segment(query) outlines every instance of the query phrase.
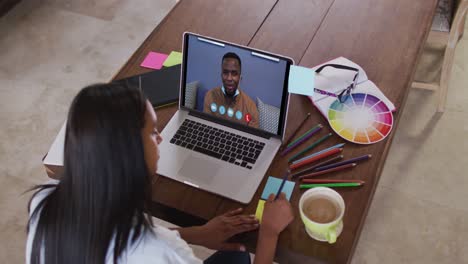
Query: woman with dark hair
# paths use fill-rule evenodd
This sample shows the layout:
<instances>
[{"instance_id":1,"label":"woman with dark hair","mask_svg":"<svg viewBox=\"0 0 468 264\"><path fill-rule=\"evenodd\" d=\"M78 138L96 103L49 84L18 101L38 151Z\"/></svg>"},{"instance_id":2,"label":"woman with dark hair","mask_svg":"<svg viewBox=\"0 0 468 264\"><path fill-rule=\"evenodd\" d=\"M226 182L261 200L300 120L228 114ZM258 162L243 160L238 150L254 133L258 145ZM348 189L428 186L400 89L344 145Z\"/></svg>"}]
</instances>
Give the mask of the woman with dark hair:
<instances>
[{"instance_id":1,"label":"woman with dark hair","mask_svg":"<svg viewBox=\"0 0 468 264\"><path fill-rule=\"evenodd\" d=\"M67 121L64 154L64 171L59 180L35 187L35 192L29 204L30 217L28 225L28 236L26 254L27 263L68 263L202 263L194 255L187 243L197 244L214 249L232 251L246 251L242 245L225 243L227 239L238 233L250 231L258 228L258 221L251 215L241 215L241 208L217 217L200 226L170 230L160 226L154 226L145 206L150 200L152 178L156 176L157 164L159 157L158 145L162 140L156 127L156 115L151 105L144 97L139 90L123 84L113 83L92 85L81 90L72 102ZM278 200L274 201L272 196L266 204L263 221L260 227L255 263L272 263L279 233L293 220L292 209L283 195ZM209 258L206 262L215 263L216 259L223 258L222 253L218 253ZM227 254L222 261L227 261L226 256L232 261L239 255ZM250 261L247 253L246 262Z\"/></svg>"}]
</instances>

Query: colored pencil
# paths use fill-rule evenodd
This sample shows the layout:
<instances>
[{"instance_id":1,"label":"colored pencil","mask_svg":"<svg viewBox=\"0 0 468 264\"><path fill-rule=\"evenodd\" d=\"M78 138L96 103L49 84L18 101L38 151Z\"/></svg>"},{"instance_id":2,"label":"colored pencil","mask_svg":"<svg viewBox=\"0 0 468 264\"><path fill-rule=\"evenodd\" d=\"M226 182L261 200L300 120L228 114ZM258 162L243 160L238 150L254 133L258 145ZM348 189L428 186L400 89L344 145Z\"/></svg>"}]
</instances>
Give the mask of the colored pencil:
<instances>
[{"instance_id":1,"label":"colored pencil","mask_svg":"<svg viewBox=\"0 0 468 264\"><path fill-rule=\"evenodd\" d=\"M287 179L289 174L290 174L290 170L288 169L284 176L281 184L275 197L275 200L278 199L279 196L282 191L283 188Z\"/></svg>"},{"instance_id":2,"label":"colored pencil","mask_svg":"<svg viewBox=\"0 0 468 264\"><path fill-rule=\"evenodd\" d=\"M346 169L355 167L358 164L354 163L351 163L353 164L348 164L330 169L316 172L304 175L299 177L300 180L317 176L322 175L328 173L334 172Z\"/></svg>"},{"instance_id":3,"label":"colored pencil","mask_svg":"<svg viewBox=\"0 0 468 264\"><path fill-rule=\"evenodd\" d=\"M310 138L315 134L320 131L320 129L324 126L320 124L314 129L309 131L308 134L301 139L297 141L293 144L285 149L281 154L283 156L285 155L301 144L306 141Z\"/></svg>"},{"instance_id":4,"label":"colored pencil","mask_svg":"<svg viewBox=\"0 0 468 264\"><path fill-rule=\"evenodd\" d=\"M311 115L311 113L309 112L300 124L295 130L292 135L288 138L283 145L284 146L289 144L291 140L295 137L299 130L300 130L307 120Z\"/></svg>"},{"instance_id":5,"label":"colored pencil","mask_svg":"<svg viewBox=\"0 0 468 264\"><path fill-rule=\"evenodd\" d=\"M372 157L372 155L368 154L370 155L365 155L354 158L331 164L319 167L316 168L315 171L319 171L328 169L348 164L353 163L360 161L366 160Z\"/></svg>"},{"instance_id":6,"label":"colored pencil","mask_svg":"<svg viewBox=\"0 0 468 264\"><path fill-rule=\"evenodd\" d=\"M359 183L364 184L365 182L361 180L349 179L351 180L341 179L304 179L303 178L302 183L309 184L328 183L348 183L352 182L355 183Z\"/></svg>"},{"instance_id":7,"label":"colored pencil","mask_svg":"<svg viewBox=\"0 0 468 264\"><path fill-rule=\"evenodd\" d=\"M290 169L293 170L298 168L316 161L330 156L338 153L342 151L344 149L342 148L338 148L336 149L332 149L326 152L324 152L311 158L305 160L299 163L294 164L290 165Z\"/></svg>"},{"instance_id":8,"label":"colored pencil","mask_svg":"<svg viewBox=\"0 0 468 264\"><path fill-rule=\"evenodd\" d=\"M310 155L304 157L300 159L298 159L294 161L292 161L292 164L295 164L307 159L323 153L324 152L328 151L332 149L338 148L342 148L345 144L346 143L342 143L338 144L328 148L322 150L314 153Z\"/></svg>"},{"instance_id":9,"label":"colored pencil","mask_svg":"<svg viewBox=\"0 0 468 264\"><path fill-rule=\"evenodd\" d=\"M300 189L308 189L318 187L358 187L364 184L358 183L350 182L348 183L328 183L310 184L302 184L300 185Z\"/></svg>"},{"instance_id":10,"label":"colored pencil","mask_svg":"<svg viewBox=\"0 0 468 264\"><path fill-rule=\"evenodd\" d=\"M298 141L302 139L306 136L313 130L320 126L322 126L321 124L317 124L317 125L313 127L297 138L295 139L286 146L289 147L293 145Z\"/></svg>"},{"instance_id":11,"label":"colored pencil","mask_svg":"<svg viewBox=\"0 0 468 264\"><path fill-rule=\"evenodd\" d=\"M303 150L294 155L290 158L289 157L288 162L290 162L294 159L298 157L311 150L324 141L332 136L332 133L328 133L328 134L319 139L313 143Z\"/></svg>"},{"instance_id":12,"label":"colored pencil","mask_svg":"<svg viewBox=\"0 0 468 264\"><path fill-rule=\"evenodd\" d=\"M314 171L315 167L316 168L330 164L343 158L345 156L341 155L340 155L333 157L317 164L312 167L308 168L292 174L290 178L294 178L302 174Z\"/></svg>"}]
</instances>

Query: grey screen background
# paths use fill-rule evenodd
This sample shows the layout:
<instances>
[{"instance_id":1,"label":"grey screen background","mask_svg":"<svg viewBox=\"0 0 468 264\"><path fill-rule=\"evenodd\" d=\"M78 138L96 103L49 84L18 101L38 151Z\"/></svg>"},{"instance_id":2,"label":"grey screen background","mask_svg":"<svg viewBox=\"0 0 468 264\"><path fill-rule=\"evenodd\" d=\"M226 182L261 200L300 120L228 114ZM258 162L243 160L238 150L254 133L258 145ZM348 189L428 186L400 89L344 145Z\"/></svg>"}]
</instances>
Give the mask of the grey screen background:
<instances>
[{"instance_id":1,"label":"grey screen background","mask_svg":"<svg viewBox=\"0 0 468 264\"><path fill-rule=\"evenodd\" d=\"M245 92L256 102L257 97L265 103L280 108L281 104L285 74L287 62L281 59L277 62L251 55L251 51L228 45L223 47L208 43L198 40L198 36L189 36L188 42L186 77L186 84L195 81L199 81L199 86L197 92L197 98L196 109L203 112L204 97L207 91L213 88L222 86L221 71L221 61L224 54L228 52L234 52L241 58L241 71L242 79L239 84L239 88Z\"/></svg>"}]
</instances>

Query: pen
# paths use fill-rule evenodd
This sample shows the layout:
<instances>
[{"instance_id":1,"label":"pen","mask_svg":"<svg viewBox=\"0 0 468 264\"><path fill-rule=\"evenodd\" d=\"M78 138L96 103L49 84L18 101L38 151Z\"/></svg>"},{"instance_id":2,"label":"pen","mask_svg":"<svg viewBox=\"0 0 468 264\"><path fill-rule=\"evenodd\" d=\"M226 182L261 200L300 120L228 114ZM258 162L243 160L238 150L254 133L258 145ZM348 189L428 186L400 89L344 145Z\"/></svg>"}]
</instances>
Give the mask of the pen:
<instances>
[{"instance_id":1,"label":"pen","mask_svg":"<svg viewBox=\"0 0 468 264\"><path fill-rule=\"evenodd\" d=\"M290 172L290 170L288 169L284 176L281 184L275 197L275 200L279 197L280 193L281 193L287 179Z\"/></svg>"},{"instance_id":2,"label":"pen","mask_svg":"<svg viewBox=\"0 0 468 264\"><path fill-rule=\"evenodd\" d=\"M328 151L332 149L338 148L342 148L345 144L346 143L342 143L335 145L331 147L327 148L312 154L299 159L295 160L290 163L295 164L307 159L323 153Z\"/></svg>"},{"instance_id":3,"label":"pen","mask_svg":"<svg viewBox=\"0 0 468 264\"><path fill-rule=\"evenodd\" d=\"M311 115L311 113L309 112L300 124L293 133L283 145L284 146L288 145L293 138L295 137L299 130L300 130L307 120Z\"/></svg>"},{"instance_id":4,"label":"pen","mask_svg":"<svg viewBox=\"0 0 468 264\"><path fill-rule=\"evenodd\" d=\"M360 180L352 179L345 180L347 179L302 179L302 183L306 184L310 184L329 183L359 183L364 184L364 181Z\"/></svg>"},{"instance_id":5,"label":"pen","mask_svg":"<svg viewBox=\"0 0 468 264\"><path fill-rule=\"evenodd\" d=\"M315 168L315 171L319 171L329 169L340 166L348 164L353 163L360 161L366 160L372 157L372 155L368 154L369 155L365 155L353 158L339 162L323 166Z\"/></svg>"},{"instance_id":6,"label":"pen","mask_svg":"<svg viewBox=\"0 0 468 264\"><path fill-rule=\"evenodd\" d=\"M339 155L332 158L331 158L319 163L318 164L311 167L297 172L292 174L290 178L294 178L302 174L314 171L316 168L330 164L336 161L340 160L345 156L343 155Z\"/></svg>"},{"instance_id":7,"label":"pen","mask_svg":"<svg viewBox=\"0 0 468 264\"><path fill-rule=\"evenodd\" d=\"M298 137L288 144L287 143L287 147L289 147L293 145L298 141L302 139L310 133L308 132L310 132L320 126L321 126L321 124L317 124L317 125L313 127L300 136Z\"/></svg>"},{"instance_id":8,"label":"pen","mask_svg":"<svg viewBox=\"0 0 468 264\"><path fill-rule=\"evenodd\" d=\"M290 167L291 170L294 170L305 165L309 164L324 158L331 156L340 152L344 149L342 148L337 148L335 149L331 149L327 151L315 156L304 160L298 163L291 164Z\"/></svg>"},{"instance_id":9,"label":"pen","mask_svg":"<svg viewBox=\"0 0 468 264\"><path fill-rule=\"evenodd\" d=\"M354 182L350 182L346 183L328 183L310 184L302 184L300 185L300 189L308 189L318 187L357 187L363 185L362 183Z\"/></svg>"},{"instance_id":10,"label":"pen","mask_svg":"<svg viewBox=\"0 0 468 264\"><path fill-rule=\"evenodd\" d=\"M318 124L318 125L308 131L297 140L287 146L287 148L280 154L283 156L285 155L298 146L309 139L310 138L315 134L320 131L320 129L324 126L320 124Z\"/></svg>"},{"instance_id":11,"label":"pen","mask_svg":"<svg viewBox=\"0 0 468 264\"><path fill-rule=\"evenodd\" d=\"M355 163L351 163L353 164L348 164L333 168L326 170L324 170L308 174L304 175L299 177L300 180L307 178L313 177L324 174L332 172L334 172L342 170L349 168L352 168L356 166L357 164Z\"/></svg>"},{"instance_id":12,"label":"pen","mask_svg":"<svg viewBox=\"0 0 468 264\"><path fill-rule=\"evenodd\" d=\"M290 162L294 159L302 155L308 151L309 151L333 135L331 134L333 133L329 133L316 141L312 144L303 150L294 155L290 158L289 157L288 162Z\"/></svg>"}]
</instances>

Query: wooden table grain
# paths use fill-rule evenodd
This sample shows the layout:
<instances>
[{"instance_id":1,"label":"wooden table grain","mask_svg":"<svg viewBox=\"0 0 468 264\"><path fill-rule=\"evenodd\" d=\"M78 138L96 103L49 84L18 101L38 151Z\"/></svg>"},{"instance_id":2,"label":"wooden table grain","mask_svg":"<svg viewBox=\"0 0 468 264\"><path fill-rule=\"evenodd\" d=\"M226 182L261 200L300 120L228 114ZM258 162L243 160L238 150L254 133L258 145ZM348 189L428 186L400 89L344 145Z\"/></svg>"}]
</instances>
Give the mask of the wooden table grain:
<instances>
[{"instance_id":1,"label":"wooden table grain","mask_svg":"<svg viewBox=\"0 0 468 264\"><path fill-rule=\"evenodd\" d=\"M371 80L384 92L397 108L393 130L398 129L399 118L405 103L416 65L429 31L437 0L240 0L233 1L221 0L181 0L171 11L121 69L113 79L118 79L149 71L139 66L149 51L169 52L173 50L181 50L183 31L190 31L292 57L298 65L310 67L340 56L346 57L363 67ZM335 244L317 242L308 237L298 214L297 205L302 192L296 186L291 199L296 215L294 222L281 234L276 259L281 263L349 263L357 243L395 132L394 130L386 140L367 146L346 144L343 154L348 157L372 153L372 159L359 165L353 170L328 175L332 177L363 180L367 183L359 189L342 189L336 190L343 196L346 206L343 232ZM172 208L200 219L209 219L228 210L242 206L238 203L191 187L163 177L159 177L153 187L153 200L162 208ZM302 132L314 124L327 122L305 97L293 95L288 116L287 137L297 127L307 112L313 113ZM279 177L287 163L285 158L277 156L273 162L250 204L244 206L247 213L254 212L268 175ZM157 110L159 129L163 129L177 109L173 106ZM256 232L239 237L254 251ZM338 136L334 135L327 145L343 142ZM321 134L333 131L326 125ZM168 214L166 220L175 219Z\"/></svg>"}]
</instances>

